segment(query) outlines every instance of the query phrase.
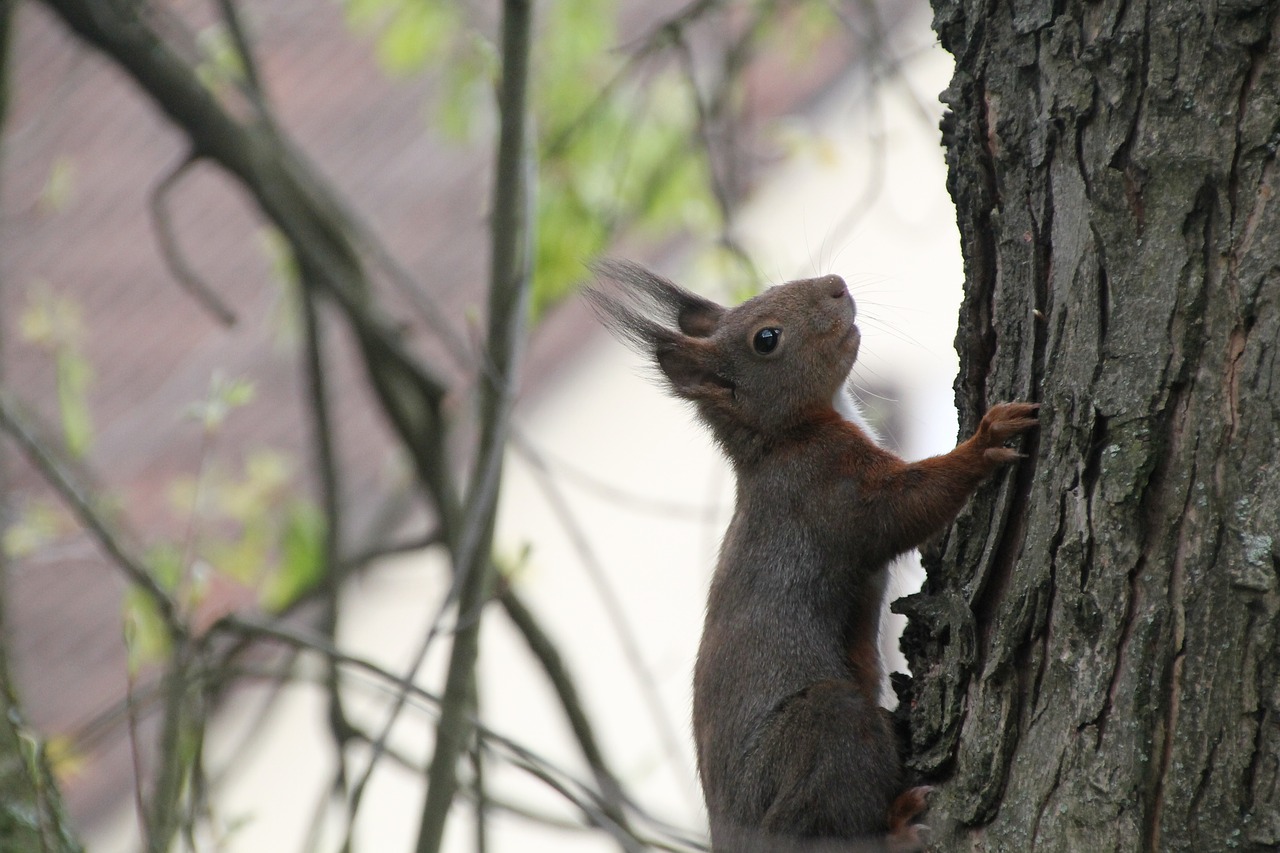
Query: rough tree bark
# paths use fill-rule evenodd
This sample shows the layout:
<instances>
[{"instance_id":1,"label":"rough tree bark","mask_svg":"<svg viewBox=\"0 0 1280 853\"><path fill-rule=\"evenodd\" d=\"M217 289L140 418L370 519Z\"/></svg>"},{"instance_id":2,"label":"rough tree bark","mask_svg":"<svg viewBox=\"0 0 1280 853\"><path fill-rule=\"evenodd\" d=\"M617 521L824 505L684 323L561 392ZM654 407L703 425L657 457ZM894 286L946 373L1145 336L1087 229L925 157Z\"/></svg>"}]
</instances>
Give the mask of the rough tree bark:
<instances>
[{"instance_id":1,"label":"rough tree bark","mask_svg":"<svg viewBox=\"0 0 1280 853\"><path fill-rule=\"evenodd\" d=\"M1025 464L987 488L929 556L927 589L899 606L912 618L905 645L916 679L906 690L913 766L941 784L932 813L939 849L1103 851L1274 849L1280 844L1280 427L1280 202L1276 202L1280 107L1280 4L1264 0L1135 2L933 0L936 30L958 64L946 100L945 144L963 244L967 287L957 342L963 364L956 388L965 433L987 404L1004 398L1042 401L1042 427Z\"/></svg>"}]
</instances>

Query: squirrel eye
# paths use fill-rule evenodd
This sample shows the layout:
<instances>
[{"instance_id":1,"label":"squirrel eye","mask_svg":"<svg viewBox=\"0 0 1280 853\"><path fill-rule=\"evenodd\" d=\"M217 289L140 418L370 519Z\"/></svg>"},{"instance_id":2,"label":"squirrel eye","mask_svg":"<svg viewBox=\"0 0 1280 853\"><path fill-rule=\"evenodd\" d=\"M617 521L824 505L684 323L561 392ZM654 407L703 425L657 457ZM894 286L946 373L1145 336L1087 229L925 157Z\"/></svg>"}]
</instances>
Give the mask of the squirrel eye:
<instances>
[{"instance_id":1,"label":"squirrel eye","mask_svg":"<svg viewBox=\"0 0 1280 853\"><path fill-rule=\"evenodd\" d=\"M773 327L769 327L758 330L753 339L753 348L758 354L766 355L774 351L778 345L781 335L781 330Z\"/></svg>"}]
</instances>

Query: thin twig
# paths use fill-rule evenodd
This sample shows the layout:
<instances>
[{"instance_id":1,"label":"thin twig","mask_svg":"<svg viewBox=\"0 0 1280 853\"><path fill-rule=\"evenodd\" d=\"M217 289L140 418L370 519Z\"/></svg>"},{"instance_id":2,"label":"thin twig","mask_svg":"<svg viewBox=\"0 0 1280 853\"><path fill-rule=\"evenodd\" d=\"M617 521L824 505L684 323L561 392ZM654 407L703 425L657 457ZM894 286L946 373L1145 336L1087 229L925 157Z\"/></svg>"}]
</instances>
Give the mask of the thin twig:
<instances>
[{"instance_id":1,"label":"thin twig","mask_svg":"<svg viewBox=\"0 0 1280 853\"><path fill-rule=\"evenodd\" d=\"M315 803L308 825L308 829L299 848L299 853L312 853L320 848L320 842L327 823L326 819L334 798L334 792L339 790L346 786L345 771L342 767L333 773L333 781L323 789L315 799ZM354 737L361 737L357 732Z\"/></svg>"},{"instance_id":2,"label":"thin twig","mask_svg":"<svg viewBox=\"0 0 1280 853\"><path fill-rule=\"evenodd\" d=\"M0 735L3 739L3 761L0 771L6 840L15 846L30 845L29 821L34 820L35 838L42 853L73 850L76 846L61 810L60 796L51 774L45 741L28 731L12 681L8 644L11 638L6 616L11 605L7 589L11 566L5 544L0 541L0 703L4 716L0 721ZM0 130L11 143L10 108L15 66L13 54L17 6L16 0L0 0ZM0 443L0 535L9 529L14 498L6 448ZM0 384L4 380L5 324L0 322ZM0 274L0 303L4 303L4 290L11 280L7 274ZM7 145L2 153L3 165L11 168ZM3 174L12 174L7 167Z\"/></svg>"},{"instance_id":3,"label":"thin twig","mask_svg":"<svg viewBox=\"0 0 1280 853\"><path fill-rule=\"evenodd\" d=\"M902 78L906 83L903 67L907 59L915 55L915 51L909 51L904 55L891 48L889 40L889 29L885 24L876 0L858 0L858 5L869 23L868 32L864 33L856 25L843 5L833 0L827 0L827 4L837 19L851 33L862 38L859 53L867 57L867 63L871 70L872 86L879 86L889 78ZM914 88L907 84L906 89L913 114L933 132L937 130L935 112L926 105L926 101ZM932 48L932 42L919 46Z\"/></svg>"},{"instance_id":4,"label":"thin twig","mask_svg":"<svg viewBox=\"0 0 1280 853\"><path fill-rule=\"evenodd\" d=\"M543 630L527 607L512 588L506 586L498 597L508 617L521 634L529 648L539 662L552 685L569 722L575 738L595 777L603 798L603 808L607 816L619 826L629 831L625 810L625 796L621 785L607 764L591 723L579 696L576 685L562 658L556 645ZM622 848L630 853L639 850L624 843Z\"/></svg>"},{"instance_id":5,"label":"thin twig","mask_svg":"<svg viewBox=\"0 0 1280 853\"><path fill-rule=\"evenodd\" d=\"M695 0L657 24L638 40L639 50L650 50L670 41L673 35L681 32L724 4L726 0Z\"/></svg>"},{"instance_id":6,"label":"thin twig","mask_svg":"<svg viewBox=\"0 0 1280 853\"><path fill-rule=\"evenodd\" d=\"M154 782L148 817L149 842L156 851L169 850L173 839L188 819L195 772L199 772L198 752L207 717L207 709L203 701L204 688L193 675L201 672L203 667L196 649L184 638L174 643L163 681L163 711L157 755L158 768Z\"/></svg>"},{"instance_id":7,"label":"thin twig","mask_svg":"<svg viewBox=\"0 0 1280 853\"><path fill-rule=\"evenodd\" d=\"M148 840L148 847L152 846L149 842L152 836L149 826L143 791L143 766L140 754L137 726L137 710L134 699L135 693L135 677L131 669L127 674L125 708L130 755L133 767L133 800L141 838Z\"/></svg>"},{"instance_id":8,"label":"thin twig","mask_svg":"<svg viewBox=\"0 0 1280 853\"><path fill-rule=\"evenodd\" d=\"M698 87L695 59L682 27L674 27L669 30L669 36L679 58L695 113L695 128L706 162L708 176L721 221L718 242L751 276L754 281L759 281L760 276L749 253L733 234L733 192L722 174L715 155L716 148L713 136L713 124L727 101L729 91L736 81L736 74L727 73L722 79L717 93L710 101L704 100ZM760 22L758 18L754 26L735 44L726 63L734 73L745 60L746 45L754 40Z\"/></svg>"},{"instance_id":9,"label":"thin twig","mask_svg":"<svg viewBox=\"0 0 1280 853\"><path fill-rule=\"evenodd\" d=\"M354 208L342 204L341 209L346 219L352 226L356 239L368 254L372 262L381 267L391 281L409 300L410 305L431 331L444 345L444 349L456 366L469 373L477 368L474 354L447 319L445 311L427 289L387 247Z\"/></svg>"},{"instance_id":10,"label":"thin twig","mask_svg":"<svg viewBox=\"0 0 1280 853\"><path fill-rule=\"evenodd\" d=\"M621 47L621 51L627 54L625 62L598 90L595 97L572 119L565 124L543 147L543 156L552 159L557 158L578 132L589 125L591 120L604 109L619 86L634 74L641 64L671 44L673 34L679 33L719 6L725 0L697 0L672 16L658 23L645 35Z\"/></svg>"},{"instance_id":11,"label":"thin twig","mask_svg":"<svg viewBox=\"0 0 1280 853\"><path fill-rule=\"evenodd\" d=\"M419 536L372 546L366 549L342 558L340 562L341 571L344 576L384 558L423 551L429 548L443 544L442 534L437 530L432 530Z\"/></svg>"},{"instance_id":12,"label":"thin twig","mask_svg":"<svg viewBox=\"0 0 1280 853\"><path fill-rule=\"evenodd\" d=\"M217 4L228 32L239 56L244 76L245 89L258 112L261 120L268 123L274 123L268 107L266 94L254 55L236 6L233 0L217 0Z\"/></svg>"},{"instance_id":13,"label":"thin twig","mask_svg":"<svg viewBox=\"0 0 1280 853\"><path fill-rule=\"evenodd\" d=\"M222 166L245 186L268 218L290 242L300 261L316 272L316 280L337 303L356 336L374 390L446 526L454 530L460 508L445 448L442 403L446 384L406 350L393 325L369 297L369 282L349 223L335 194L297 148L264 124L245 125L233 118L190 68L165 42L145 16L125 16L90 0L43 0L76 34L114 59L155 101L168 118L188 135L194 152Z\"/></svg>"},{"instance_id":14,"label":"thin twig","mask_svg":"<svg viewBox=\"0 0 1280 853\"><path fill-rule=\"evenodd\" d=\"M491 747L500 750L509 761L550 786L581 811L593 825L619 836L628 836L646 846L673 851L704 850L705 846L689 837L686 832L673 828L641 812L640 817L675 843L669 843L653 838L641 838L613 822L606 813L604 796L542 756L489 728L473 716L470 721L479 737ZM344 651L319 635L271 622L265 622L242 616L231 615L219 620L211 629L211 633L228 633L238 636L273 640L294 648L319 654L373 677L377 682L438 712L443 701L440 696L366 658ZM403 757L387 749L388 755L406 767L414 767ZM355 728L355 736L371 744L373 739Z\"/></svg>"},{"instance_id":15,"label":"thin twig","mask_svg":"<svg viewBox=\"0 0 1280 853\"><path fill-rule=\"evenodd\" d=\"M654 679L649 669L623 606L607 577L604 566L549 471L535 460L529 459L535 482L543 493L549 506L567 535L603 605L622 648L625 659L641 689L641 693L658 734L665 756L674 769L682 765L680 740L663 704Z\"/></svg>"},{"instance_id":16,"label":"thin twig","mask_svg":"<svg viewBox=\"0 0 1280 853\"><path fill-rule=\"evenodd\" d=\"M370 744L371 750L363 772L351 787L347 802L346 828L341 850L346 853L352 849L355 818L363 799L364 793L376 767L386 753L392 730L409 699L414 676L421 667L434 641L444 633L443 622L455 598L460 576L455 572L452 579L450 590L440 604L429 627L414 654L404 676L400 681L402 689L396 694L378 735Z\"/></svg>"},{"instance_id":17,"label":"thin twig","mask_svg":"<svg viewBox=\"0 0 1280 853\"><path fill-rule=\"evenodd\" d=\"M314 287L302 287L300 297L300 308L304 321L304 363L313 435L314 461L319 473L320 494L325 523L321 556L322 573L321 588L322 601L321 634L336 642L339 614L340 592L340 574L337 556L341 550L342 509L340 499L340 486L323 360L322 331ZM350 735L350 726L343 708L337 666L331 662L326 673L326 689L328 693L328 721L338 767L339 790L344 792L347 781L345 745ZM309 270L303 267L303 276L309 275Z\"/></svg>"},{"instance_id":18,"label":"thin twig","mask_svg":"<svg viewBox=\"0 0 1280 853\"><path fill-rule=\"evenodd\" d=\"M512 448L531 465L588 490L599 498L616 504L623 509L662 517L676 521L703 524L716 519L725 512L721 506L669 501L632 492L604 480L562 458L554 458L543 448L538 447L522 430L512 429Z\"/></svg>"},{"instance_id":19,"label":"thin twig","mask_svg":"<svg viewBox=\"0 0 1280 853\"><path fill-rule=\"evenodd\" d=\"M73 511L84 528L90 532L114 563L130 581L147 595L164 624L171 640L177 642L188 634L173 600L151 575L142 560L138 559L113 530L99 509L95 507L87 489L77 481L68 464L39 437L39 432L6 392L0 389L0 428L12 437L28 459Z\"/></svg>"},{"instance_id":20,"label":"thin twig","mask_svg":"<svg viewBox=\"0 0 1280 853\"><path fill-rule=\"evenodd\" d=\"M474 735L467 752L472 771L472 780L474 840L474 853L487 853L489 836L488 827L490 804L486 783L486 759L483 741ZM471 713L476 720L480 719L481 707L478 680L473 669L471 693Z\"/></svg>"},{"instance_id":21,"label":"thin twig","mask_svg":"<svg viewBox=\"0 0 1280 853\"><path fill-rule=\"evenodd\" d=\"M194 151L189 153L161 181L152 192L149 207L160 251L170 270L181 286L222 325L229 327L236 323L236 315L221 299L209 284L205 282L185 258L175 231L171 214L168 207L168 196L178 182L199 159Z\"/></svg>"}]
</instances>

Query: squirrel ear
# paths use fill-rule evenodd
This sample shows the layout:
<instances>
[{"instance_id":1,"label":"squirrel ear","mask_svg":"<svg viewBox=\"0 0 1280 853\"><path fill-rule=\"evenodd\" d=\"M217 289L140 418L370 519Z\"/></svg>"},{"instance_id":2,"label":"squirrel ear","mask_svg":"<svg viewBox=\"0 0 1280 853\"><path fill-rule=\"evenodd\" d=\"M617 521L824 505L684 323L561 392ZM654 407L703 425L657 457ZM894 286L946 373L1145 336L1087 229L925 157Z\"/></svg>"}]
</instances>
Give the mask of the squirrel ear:
<instances>
[{"instance_id":1,"label":"squirrel ear","mask_svg":"<svg viewBox=\"0 0 1280 853\"><path fill-rule=\"evenodd\" d=\"M678 315L678 324L681 331L688 336L701 338L712 336L725 310L722 306L686 293L686 297L691 297L682 305Z\"/></svg>"},{"instance_id":2,"label":"squirrel ear","mask_svg":"<svg viewBox=\"0 0 1280 853\"><path fill-rule=\"evenodd\" d=\"M722 396L733 391L733 383L715 370L710 350L706 345L698 341L686 338L683 342L660 345L655 352L655 359L659 368L669 381L674 392L683 398L696 400Z\"/></svg>"}]
</instances>

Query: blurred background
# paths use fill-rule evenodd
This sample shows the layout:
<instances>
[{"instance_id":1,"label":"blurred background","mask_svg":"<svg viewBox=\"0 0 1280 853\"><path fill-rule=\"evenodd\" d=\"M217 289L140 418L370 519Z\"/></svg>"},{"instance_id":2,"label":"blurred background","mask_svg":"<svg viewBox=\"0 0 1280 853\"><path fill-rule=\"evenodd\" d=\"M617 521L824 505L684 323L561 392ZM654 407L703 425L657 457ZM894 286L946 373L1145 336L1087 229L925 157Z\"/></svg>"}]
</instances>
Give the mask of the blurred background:
<instances>
[{"instance_id":1,"label":"blurred background","mask_svg":"<svg viewBox=\"0 0 1280 853\"><path fill-rule=\"evenodd\" d=\"M570 0L533 6L526 151L529 302L516 311L526 331L493 526L491 595L473 612L459 607L459 540L444 495L482 468L489 272L499 110L493 93L504 64L498 5L424 0L91 3L52 0L7 6L6 108L0 176L0 520L3 524L3 677L11 738L0 749L6 803L32 797L31 831L53 850L53 819L89 850L420 850L424 789L457 636L476 626L480 652L466 693L468 734L441 849L511 851L700 850L706 829L689 734L689 685L707 586L733 499L731 475L687 409L664 396L639 359L608 338L576 295L593 257L629 256L714 299L733 303L771 284L834 271L851 285L864 337L853 387L892 450L916 459L955 445L953 333L963 277L938 128L951 60L934 42L926 3ZM358 269L359 299L324 290L327 273L268 204L277 165ZM390 403L383 350L404 358L431 393L420 432ZM184 118L145 81L162 49L213 105ZM268 139L244 174L227 167L204 120L216 110L247 140ZM895 595L919 584L917 564L895 565ZM887 621L885 651L892 661L898 624Z\"/></svg>"}]
</instances>

